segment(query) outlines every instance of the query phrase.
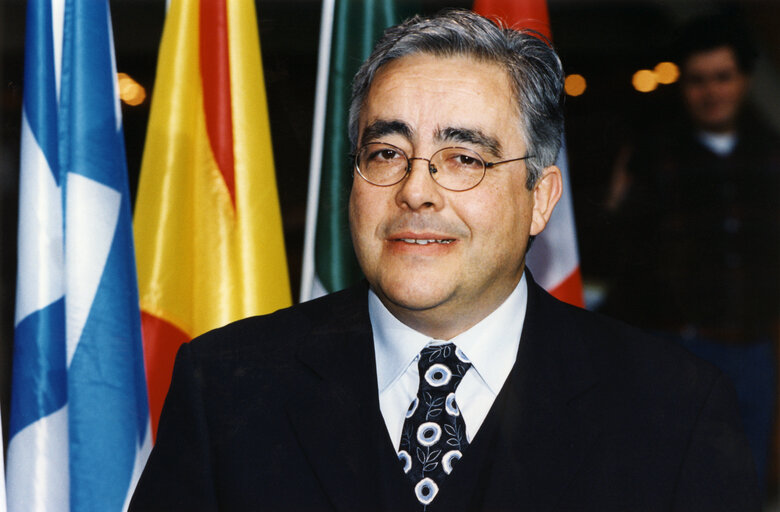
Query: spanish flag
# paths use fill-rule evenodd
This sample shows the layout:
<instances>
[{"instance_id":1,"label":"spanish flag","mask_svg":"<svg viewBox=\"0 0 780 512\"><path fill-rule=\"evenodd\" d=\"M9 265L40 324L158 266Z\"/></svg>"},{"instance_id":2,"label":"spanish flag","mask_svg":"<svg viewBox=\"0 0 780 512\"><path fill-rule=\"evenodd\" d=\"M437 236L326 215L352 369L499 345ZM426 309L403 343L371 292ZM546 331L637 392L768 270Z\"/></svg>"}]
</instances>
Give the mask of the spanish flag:
<instances>
[{"instance_id":1,"label":"spanish flag","mask_svg":"<svg viewBox=\"0 0 780 512\"><path fill-rule=\"evenodd\" d=\"M244 317L271 312L291 304L291 299L276 184L254 1L250 0L171 0L165 22L139 184L134 221L145 362L154 435L169 383L175 354L180 345L209 330Z\"/></svg>"}]
</instances>

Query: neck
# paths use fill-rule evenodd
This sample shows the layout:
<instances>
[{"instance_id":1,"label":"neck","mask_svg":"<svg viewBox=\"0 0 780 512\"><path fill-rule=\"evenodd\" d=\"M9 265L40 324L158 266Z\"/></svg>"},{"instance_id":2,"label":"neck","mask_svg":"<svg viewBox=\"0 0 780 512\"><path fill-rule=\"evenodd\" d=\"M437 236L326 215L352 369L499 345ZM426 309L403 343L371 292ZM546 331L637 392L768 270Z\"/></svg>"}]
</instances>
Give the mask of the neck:
<instances>
[{"instance_id":1,"label":"neck","mask_svg":"<svg viewBox=\"0 0 780 512\"><path fill-rule=\"evenodd\" d=\"M522 278L522 270L519 277L496 292L480 294L477 299L467 300L459 300L451 298L433 307L422 309L413 309L392 301L379 290L373 289L389 312L407 326L436 340L449 340L470 329L488 316L507 300Z\"/></svg>"},{"instance_id":2,"label":"neck","mask_svg":"<svg viewBox=\"0 0 780 512\"><path fill-rule=\"evenodd\" d=\"M699 128L701 133L709 134L721 136L732 135L736 134L736 131L732 125L727 127L715 127Z\"/></svg>"},{"instance_id":3,"label":"neck","mask_svg":"<svg viewBox=\"0 0 780 512\"><path fill-rule=\"evenodd\" d=\"M703 132L719 135L735 134L737 130L736 129L736 122L732 121L729 121L717 124L703 125L696 123L694 125L698 131Z\"/></svg>"}]
</instances>

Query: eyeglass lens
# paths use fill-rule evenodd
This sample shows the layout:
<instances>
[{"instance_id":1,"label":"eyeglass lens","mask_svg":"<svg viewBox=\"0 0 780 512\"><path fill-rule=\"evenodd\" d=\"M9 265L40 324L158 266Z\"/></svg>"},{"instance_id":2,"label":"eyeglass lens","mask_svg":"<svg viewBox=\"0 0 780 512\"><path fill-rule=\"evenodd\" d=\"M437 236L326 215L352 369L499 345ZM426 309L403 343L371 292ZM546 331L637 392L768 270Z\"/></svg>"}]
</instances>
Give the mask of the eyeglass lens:
<instances>
[{"instance_id":1,"label":"eyeglass lens","mask_svg":"<svg viewBox=\"0 0 780 512\"><path fill-rule=\"evenodd\" d=\"M485 164L481 157L475 152L466 148L453 147L440 150L430 157L429 170L431 175L438 184L450 190L466 190L474 187L481 182L485 172ZM409 159L400 149L388 144L380 143L369 143L360 149L356 158L356 166L360 175L370 183L381 186L389 186L400 182L406 175L409 164Z\"/></svg>"}]
</instances>

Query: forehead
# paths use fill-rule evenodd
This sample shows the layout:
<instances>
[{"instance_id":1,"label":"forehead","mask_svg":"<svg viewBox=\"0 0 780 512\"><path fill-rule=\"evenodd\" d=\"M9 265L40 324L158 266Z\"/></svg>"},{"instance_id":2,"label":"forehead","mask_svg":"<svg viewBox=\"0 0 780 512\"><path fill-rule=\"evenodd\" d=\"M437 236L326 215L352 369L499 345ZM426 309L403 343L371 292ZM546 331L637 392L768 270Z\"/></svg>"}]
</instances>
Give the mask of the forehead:
<instances>
[{"instance_id":1,"label":"forehead","mask_svg":"<svg viewBox=\"0 0 780 512\"><path fill-rule=\"evenodd\" d=\"M369 124L378 121L400 121L408 125L414 134L421 137L440 132L448 127L474 128L491 132L495 135L508 136L518 135L520 124L519 112L508 73L496 63L477 59L467 56L437 56L426 54L417 54L396 59L379 69L371 85L360 113L360 132Z\"/></svg>"},{"instance_id":2,"label":"forehead","mask_svg":"<svg viewBox=\"0 0 780 512\"><path fill-rule=\"evenodd\" d=\"M728 46L722 46L716 48L691 54L686 60L683 67L683 72L687 74L706 73L716 71L738 69L738 65L736 55L733 49Z\"/></svg>"}]
</instances>

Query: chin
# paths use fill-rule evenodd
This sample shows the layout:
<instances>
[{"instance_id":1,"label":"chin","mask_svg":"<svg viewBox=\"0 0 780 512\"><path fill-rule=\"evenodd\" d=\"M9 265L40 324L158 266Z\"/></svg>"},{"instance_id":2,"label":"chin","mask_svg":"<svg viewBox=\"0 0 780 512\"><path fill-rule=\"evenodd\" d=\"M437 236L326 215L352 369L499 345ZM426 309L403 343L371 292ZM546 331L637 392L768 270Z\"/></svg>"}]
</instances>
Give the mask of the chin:
<instances>
[{"instance_id":1,"label":"chin","mask_svg":"<svg viewBox=\"0 0 780 512\"><path fill-rule=\"evenodd\" d=\"M401 308L412 311L422 311L432 309L444 303L452 294L441 288L434 283L424 280L416 280L411 275L399 280L389 279L380 279L376 286L372 283L372 287L379 296L384 298L395 306Z\"/></svg>"},{"instance_id":2,"label":"chin","mask_svg":"<svg viewBox=\"0 0 780 512\"><path fill-rule=\"evenodd\" d=\"M735 123L733 117L727 114L717 113L711 113L708 115L700 115L695 121L700 128L707 131L716 132L722 132L731 131Z\"/></svg>"}]
</instances>

